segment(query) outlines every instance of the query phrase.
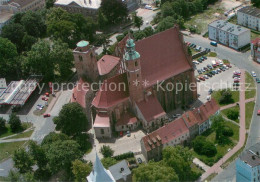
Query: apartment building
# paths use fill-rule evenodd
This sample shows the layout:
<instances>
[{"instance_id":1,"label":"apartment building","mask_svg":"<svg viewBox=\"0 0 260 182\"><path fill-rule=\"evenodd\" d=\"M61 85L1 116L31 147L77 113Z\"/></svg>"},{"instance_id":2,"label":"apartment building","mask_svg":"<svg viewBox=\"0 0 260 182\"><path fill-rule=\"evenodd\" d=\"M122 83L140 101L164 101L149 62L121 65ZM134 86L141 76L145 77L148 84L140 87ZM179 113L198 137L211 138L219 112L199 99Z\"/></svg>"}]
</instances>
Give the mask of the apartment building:
<instances>
[{"instance_id":1,"label":"apartment building","mask_svg":"<svg viewBox=\"0 0 260 182\"><path fill-rule=\"evenodd\" d=\"M24 12L29 10L33 11L38 10L45 7L45 0L11 0L7 3L10 5L17 8L20 12Z\"/></svg>"},{"instance_id":2,"label":"apartment building","mask_svg":"<svg viewBox=\"0 0 260 182\"><path fill-rule=\"evenodd\" d=\"M255 40L251 41L251 54L253 61L258 62L256 63L260 63L260 38L256 38Z\"/></svg>"},{"instance_id":3,"label":"apartment building","mask_svg":"<svg viewBox=\"0 0 260 182\"><path fill-rule=\"evenodd\" d=\"M242 8L237 11L237 22L238 24L249 28L258 31L260 31L260 9L251 6L247 6Z\"/></svg>"},{"instance_id":4,"label":"apartment building","mask_svg":"<svg viewBox=\"0 0 260 182\"><path fill-rule=\"evenodd\" d=\"M259 154L260 150L260 143L258 143L253 146L252 146L248 149L244 151L236 161L236 182L259 182L260 180L260 158Z\"/></svg>"},{"instance_id":5,"label":"apartment building","mask_svg":"<svg viewBox=\"0 0 260 182\"><path fill-rule=\"evenodd\" d=\"M216 20L208 25L209 39L210 39L222 44L235 49L238 50L243 47L249 44L250 44L250 30L246 28L242 27L238 25L233 24L223 20Z\"/></svg>"}]
</instances>

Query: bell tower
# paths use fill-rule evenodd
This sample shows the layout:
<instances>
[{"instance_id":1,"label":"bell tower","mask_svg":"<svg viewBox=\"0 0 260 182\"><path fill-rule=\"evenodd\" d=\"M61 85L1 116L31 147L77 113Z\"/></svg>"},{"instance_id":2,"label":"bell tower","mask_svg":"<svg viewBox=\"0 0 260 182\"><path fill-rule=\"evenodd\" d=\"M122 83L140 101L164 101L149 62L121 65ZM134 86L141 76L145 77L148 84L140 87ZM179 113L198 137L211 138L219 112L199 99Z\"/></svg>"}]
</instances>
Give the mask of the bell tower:
<instances>
[{"instance_id":1,"label":"bell tower","mask_svg":"<svg viewBox=\"0 0 260 182\"><path fill-rule=\"evenodd\" d=\"M144 99L144 96L142 84L141 68L140 61L140 55L135 49L135 44L133 40L134 39L129 38L126 43L126 51L124 56L124 60L126 69L128 82L129 88L130 97L132 100L133 101L138 102Z\"/></svg>"}]
</instances>

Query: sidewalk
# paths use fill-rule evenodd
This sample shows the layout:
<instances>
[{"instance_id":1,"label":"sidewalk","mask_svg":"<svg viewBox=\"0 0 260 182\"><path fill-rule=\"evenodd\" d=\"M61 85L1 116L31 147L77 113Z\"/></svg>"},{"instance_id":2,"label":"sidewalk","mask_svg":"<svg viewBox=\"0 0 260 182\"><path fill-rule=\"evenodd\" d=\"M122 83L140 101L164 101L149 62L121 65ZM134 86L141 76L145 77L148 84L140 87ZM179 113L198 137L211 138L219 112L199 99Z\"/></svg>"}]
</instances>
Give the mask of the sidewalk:
<instances>
[{"instance_id":1,"label":"sidewalk","mask_svg":"<svg viewBox=\"0 0 260 182\"><path fill-rule=\"evenodd\" d=\"M241 101L238 102L224 106L220 108L221 111L235 106L238 105L236 104L240 102ZM256 99L255 98L252 98L245 100L245 103L252 102L250 101L255 101Z\"/></svg>"},{"instance_id":2,"label":"sidewalk","mask_svg":"<svg viewBox=\"0 0 260 182\"><path fill-rule=\"evenodd\" d=\"M245 102L246 104L245 95L245 71L243 70L241 70L241 78L240 95L240 99L239 103L240 107L240 125L239 136L239 140L238 144L221 159L216 163L201 176L200 181L203 181L209 176L213 173L218 173L222 171L221 165L224 163L233 155L244 145L245 141L246 130L245 127ZM250 100L249 98L247 101Z\"/></svg>"}]
</instances>

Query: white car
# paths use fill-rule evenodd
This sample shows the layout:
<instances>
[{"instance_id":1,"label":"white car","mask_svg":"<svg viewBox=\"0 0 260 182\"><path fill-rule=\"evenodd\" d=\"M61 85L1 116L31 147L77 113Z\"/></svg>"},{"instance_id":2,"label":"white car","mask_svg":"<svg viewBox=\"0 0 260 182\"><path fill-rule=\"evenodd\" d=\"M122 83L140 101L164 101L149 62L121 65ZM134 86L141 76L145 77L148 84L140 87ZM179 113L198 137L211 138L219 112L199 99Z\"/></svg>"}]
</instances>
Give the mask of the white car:
<instances>
[{"instance_id":1,"label":"white car","mask_svg":"<svg viewBox=\"0 0 260 182\"><path fill-rule=\"evenodd\" d=\"M152 10L152 7L149 5L145 5L145 7L143 8L147 9Z\"/></svg>"},{"instance_id":2,"label":"white car","mask_svg":"<svg viewBox=\"0 0 260 182\"><path fill-rule=\"evenodd\" d=\"M253 70L251 73L253 77L256 77L256 74Z\"/></svg>"},{"instance_id":3,"label":"white car","mask_svg":"<svg viewBox=\"0 0 260 182\"><path fill-rule=\"evenodd\" d=\"M210 78L206 75L204 75L205 80L206 79L208 79Z\"/></svg>"}]
</instances>

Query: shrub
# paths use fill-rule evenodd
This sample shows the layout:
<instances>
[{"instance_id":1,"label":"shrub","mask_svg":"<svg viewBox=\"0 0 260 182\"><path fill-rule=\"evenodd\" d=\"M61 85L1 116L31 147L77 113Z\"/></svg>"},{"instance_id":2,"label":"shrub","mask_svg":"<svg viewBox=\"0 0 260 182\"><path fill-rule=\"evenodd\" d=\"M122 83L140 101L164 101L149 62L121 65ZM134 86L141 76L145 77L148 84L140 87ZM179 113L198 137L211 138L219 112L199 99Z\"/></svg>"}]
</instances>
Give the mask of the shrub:
<instances>
[{"instance_id":1,"label":"shrub","mask_svg":"<svg viewBox=\"0 0 260 182\"><path fill-rule=\"evenodd\" d=\"M6 124L6 120L4 118L0 117L0 131L3 132L7 129L5 125Z\"/></svg>"},{"instance_id":2,"label":"shrub","mask_svg":"<svg viewBox=\"0 0 260 182\"><path fill-rule=\"evenodd\" d=\"M121 35L116 36L116 38L118 42L122 40L125 36L124 34L119 34Z\"/></svg>"},{"instance_id":3,"label":"shrub","mask_svg":"<svg viewBox=\"0 0 260 182\"><path fill-rule=\"evenodd\" d=\"M17 132L21 130L22 129L21 122L20 118L14 113L12 113L9 118L9 121L10 127L12 131L13 132Z\"/></svg>"},{"instance_id":4,"label":"shrub","mask_svg":"<svg viewBox=\"0 0 260 182\"><path fill-rule=\"evenodd\" d=\"M206 155L208 157L212 157L216 155L217 151L216 147L215 146L212 142L206 140L206 137L202 136L197 136L192 143L192 145L194 149L195 152L201 155Z\"/></svg>"},{"instance_id":5,"label":"shrub","mask_svg":"<svg viewBox=\"0 0 260 182\"><path fill-rule=\"evenodd\" d=\"M235 102L234 101L232 97L232 93L231 93L230 89L226 89L221 91L221 96L219 100L219 103L222 104L227 104Z\"/></svg>"},{"instance_id":6,"label":"shrub","mask_svg":"<svg viewBox=\"0 0 260 182\"><path fill-rule=\"evenodd\" d=\"M100 151L105 158L110 157L112 157L114 153L114 152L111 148L110 146L104 145L103 145L100 150Z\"/></svg>"},{"instance_id":7,"label":"shrub","mask_svg":"<svg viewBox=\"0 0 260 182\"><path fill-rule=\"evenodd\" d=\"M236 109L231 109L227 111L227 117L232 120L237 120L239 115L239 111Z\"/></svg>"},{"instance_id":8,"label":"shrub","mask_svg":"<svg viewBox=\"0 0 260 182\"><path fill-rule=\"evenodd\" d=\"M132 152L129 152L125 153L112 157L117 160L121 160L129 158L134 157L134 153Z\"/></svg>"},{"instance_id":9,"label":"shrub","mask_svg":"<svg viewBox=\"0 0 260 182\"><path fill-rule=\"evenodd\" d=\"M228 137L233 136L234 132L233 131L230 127L226 126L225 126L222 133L223 133L223 135Z\"/></svg>"}]
</instances>

